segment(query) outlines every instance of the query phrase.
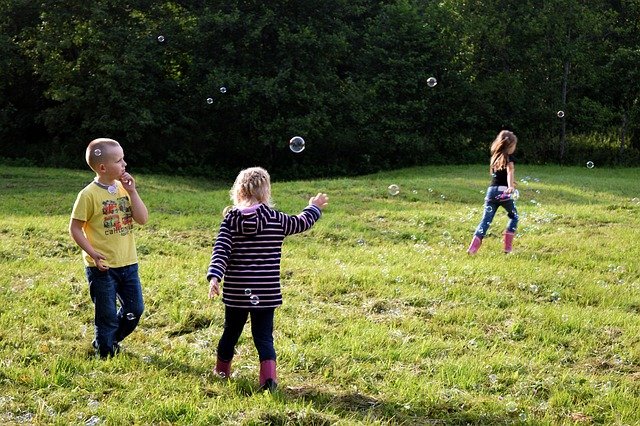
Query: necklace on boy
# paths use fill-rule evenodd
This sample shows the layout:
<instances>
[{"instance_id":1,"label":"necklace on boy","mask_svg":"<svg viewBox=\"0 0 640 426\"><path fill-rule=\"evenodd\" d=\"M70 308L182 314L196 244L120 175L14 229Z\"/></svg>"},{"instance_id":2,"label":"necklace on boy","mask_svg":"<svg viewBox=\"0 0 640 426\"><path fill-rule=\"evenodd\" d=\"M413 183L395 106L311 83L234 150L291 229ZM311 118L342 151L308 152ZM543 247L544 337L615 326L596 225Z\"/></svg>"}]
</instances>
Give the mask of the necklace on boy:
<instances>
[{"instance_id":1,"label":"necklace on boy","mask_svg":"<svg viewBox=\"0 0 640 426\"><path fill-rule=\"evenodd\" d=\"M106 185L100 182L96 179L94 179L94 183L101 188L106 189L111 195L116 194L117 190L117 188L115 184L111 185Z\"/></svg>"}]
</instances>

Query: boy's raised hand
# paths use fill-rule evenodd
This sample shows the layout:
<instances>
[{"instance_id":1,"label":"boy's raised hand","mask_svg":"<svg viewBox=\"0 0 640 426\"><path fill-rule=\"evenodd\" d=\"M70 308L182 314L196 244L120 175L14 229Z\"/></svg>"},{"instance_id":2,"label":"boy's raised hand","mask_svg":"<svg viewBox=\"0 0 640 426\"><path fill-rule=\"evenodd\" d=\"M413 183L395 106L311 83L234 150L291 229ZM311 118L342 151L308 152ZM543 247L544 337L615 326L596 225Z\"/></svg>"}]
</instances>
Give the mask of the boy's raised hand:
<instances>
[{"instance_id":1,"label":"boy's raised hand","mask_svg":"<svg viewBox=\"0 0 640 426\"><path fill-rule=\"evenodd\" d=\"M210 300L211 299L220 294L220 289L218 279L214 277L215 278L211 278L210 283L210 287L208 296Z\"/></svg>"},{"instance_id":2,"label":"boy's raised hand","mask_svg":"<svg viewBox=\"0 0 640 426\"><path fill-rule=\"evenodd\" d=\"M135 181L131 175L127 172L124 172L120 178L119 180L121 181L124 187L127 191L134 191L136 190Z\"/></svg>"},{"instance_id":3,"label":"boy's raised hand","mask_svg":"<svg viewBox=\"0 0 640 426\"><path fill-rule=\"evenodd\" d=\"M310 198L309 203L310 205L314 205L320 209L322 210L324 208L328 205L328 198L327 194L323 193L319 193L315 196Z\"/></svg>"}]
</instances>

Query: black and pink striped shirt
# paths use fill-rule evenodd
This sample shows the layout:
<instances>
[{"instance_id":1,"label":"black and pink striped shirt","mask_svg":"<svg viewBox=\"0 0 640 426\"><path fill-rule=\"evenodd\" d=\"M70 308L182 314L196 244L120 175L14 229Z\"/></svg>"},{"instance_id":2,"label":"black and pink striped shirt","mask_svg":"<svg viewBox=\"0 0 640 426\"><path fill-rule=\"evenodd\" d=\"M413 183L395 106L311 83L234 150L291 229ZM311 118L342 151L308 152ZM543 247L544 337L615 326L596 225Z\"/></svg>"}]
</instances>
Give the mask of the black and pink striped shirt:
<instances>
[{"instance_id":1,"label":"black and pink striped shirt","mask_svg":"<svg viewBox=\"0 0 640 426\"><path fill-rule=\"evenodd\" d=\"M282 243L286 236L306 231L321 217L321 210L314 205L310 205L295 217L275 210L263 204L244 209L233 208L223 219L214 247L207 274L207 281L214 277L221 281L224 277L223 294L223 301L226 306L246 309L273 308L283 304L280 284L280 267Z\"/></svg>"}]
</instances>

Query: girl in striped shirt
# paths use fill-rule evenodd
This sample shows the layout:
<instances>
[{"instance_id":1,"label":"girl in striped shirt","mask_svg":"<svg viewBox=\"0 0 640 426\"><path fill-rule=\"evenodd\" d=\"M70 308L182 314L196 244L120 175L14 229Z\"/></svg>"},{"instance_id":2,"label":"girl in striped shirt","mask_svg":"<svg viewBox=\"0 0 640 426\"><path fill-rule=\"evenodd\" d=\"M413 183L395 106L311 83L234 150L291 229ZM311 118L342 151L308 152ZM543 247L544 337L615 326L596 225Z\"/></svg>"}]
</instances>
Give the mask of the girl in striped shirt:
<instances>
[{"instance_id":1,"label":"girl in striped shirt","mask_svg":"<svg viewBox=\"0 0 640 426\"><path fill-rule=\"evenodd\" d=\"M299 215L293 216L272 209L270 177L266 169L255 167L241 170L230 192L233 207L225 213L214 247L206 278L210 282L209 299L220 294L220 282L224 279L222 298L225 308L224 330L217 347L217 360L214 373L223 377L229 377L234 350L249 315L251 316L251 329L254 343L258 351L260 363L260 389L274 391L277 384L276 355L273 343L273 325L275 308L283 304L280 283L280 267L282 243L286 236L306 231L320 218L323 209L328 203L327 194L319 193L310 199L309 204Z\"/></svg>"}]
</instances>

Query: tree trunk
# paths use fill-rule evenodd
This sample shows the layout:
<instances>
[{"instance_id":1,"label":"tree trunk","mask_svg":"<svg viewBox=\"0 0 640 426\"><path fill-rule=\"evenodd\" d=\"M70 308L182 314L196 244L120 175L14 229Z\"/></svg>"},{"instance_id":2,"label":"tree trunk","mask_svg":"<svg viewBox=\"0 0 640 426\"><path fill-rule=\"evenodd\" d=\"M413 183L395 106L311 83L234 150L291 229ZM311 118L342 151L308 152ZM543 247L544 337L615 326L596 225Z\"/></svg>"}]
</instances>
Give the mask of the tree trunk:
<instances>
[{"instance_id":1,"label":"tree trunk","mask_svg":"<svg viewBox=\"0 0 640 426\"><path fill-rule=\"evenodd\" d=\"M620 140L619 159L619 163L622 164L624 160L623 156L625 147L627 128L627 115L626 110L623 114L622 120L621 135Z\"/></svg>"},{"instance_id":2,"label":"tree trunk","mask_svg":"<svg viewBox=\"0 0 640 426\"><path fill-rule=\"evenodd\" d=\"M564 115L561 117L562 123L560 142L559 162L562 164L564 159L564 155L566 143L566 107L568 80L570 68L570 60L565 60L564 64L564 68L562 84L562 111L564 111Z\"/></svg>"}]
</instances>

